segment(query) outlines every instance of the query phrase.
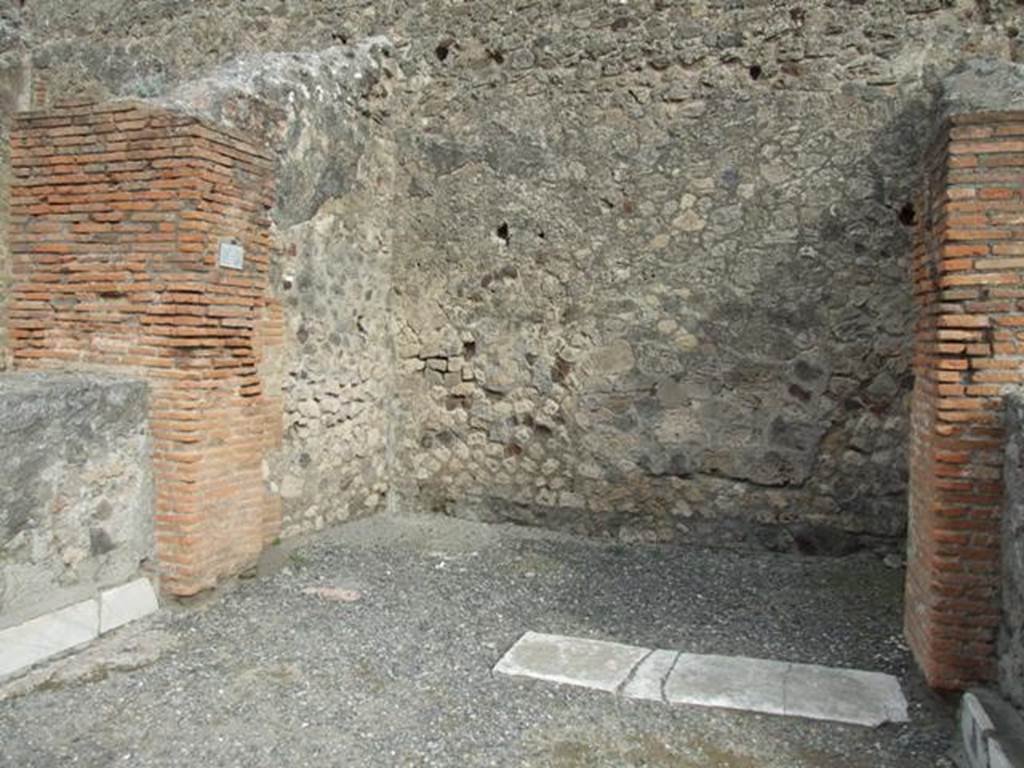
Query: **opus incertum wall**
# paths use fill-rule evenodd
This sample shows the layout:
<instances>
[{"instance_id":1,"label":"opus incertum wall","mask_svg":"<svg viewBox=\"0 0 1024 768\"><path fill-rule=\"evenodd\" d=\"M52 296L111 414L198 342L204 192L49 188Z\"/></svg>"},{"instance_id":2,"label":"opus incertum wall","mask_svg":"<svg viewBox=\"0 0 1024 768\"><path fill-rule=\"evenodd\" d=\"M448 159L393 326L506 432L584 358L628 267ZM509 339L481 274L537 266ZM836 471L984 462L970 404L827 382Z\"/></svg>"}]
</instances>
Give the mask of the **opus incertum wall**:
<instances>
[{"instance_id":1,"label":"opus incertum wall","mask_svg":"<svg viewBox=\"0 0 1024 768\"><path fill-rule=\"evenodd\" d=\"M267 283L271 249L272 162L270 156L248 138L189 116L133 102L73 103L17 116L11 134L12 187L10 229L12 268L9 320L13 362L18 369L114 370L148 381L155 484L155 532L163 589L189 595L250 564L279 528L281 505L262 479L265 454L282 439L280 398L269 396L258 367L264 347L281 342L280 311L267 303Z\"/></svg>"},{"instance_id":2,"label":"opus incertum wall","mask_svg":"<svg viewBox=\"0 0 1024 768\"><path fill-rule=\"evenodd\" d=\"M909 642L931 686L954 689L994 678L996 637L1000 620L1000 518L1004 497L1003 468L1003 397L1024 379L1024 112L992 112L954 116L942 131L927 159L920 221L914 250L913 273L917 320L914 347L915 386L912 399L909 550L905 624Z\"/></svg>"}]
</instances>

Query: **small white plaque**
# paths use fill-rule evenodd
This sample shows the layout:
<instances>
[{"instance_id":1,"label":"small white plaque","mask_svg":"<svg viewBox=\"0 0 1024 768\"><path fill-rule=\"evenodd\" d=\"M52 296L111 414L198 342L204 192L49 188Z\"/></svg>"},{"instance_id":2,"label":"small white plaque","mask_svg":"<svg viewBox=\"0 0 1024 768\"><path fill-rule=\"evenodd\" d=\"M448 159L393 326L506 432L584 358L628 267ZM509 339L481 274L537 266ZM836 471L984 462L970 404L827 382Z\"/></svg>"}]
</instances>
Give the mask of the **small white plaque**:
<instances>
[{"instance_id":1,"label":"small white plaque","mask_svg":"<svg viewBox=\"0 0 1024 768\"><path fill-rule=\"evenodd\" d=\"M230 242L222 242L219 247L218 266L226 268L240 270L244 268L244 249L242 245Z\"/></svg>"}]
</instances>

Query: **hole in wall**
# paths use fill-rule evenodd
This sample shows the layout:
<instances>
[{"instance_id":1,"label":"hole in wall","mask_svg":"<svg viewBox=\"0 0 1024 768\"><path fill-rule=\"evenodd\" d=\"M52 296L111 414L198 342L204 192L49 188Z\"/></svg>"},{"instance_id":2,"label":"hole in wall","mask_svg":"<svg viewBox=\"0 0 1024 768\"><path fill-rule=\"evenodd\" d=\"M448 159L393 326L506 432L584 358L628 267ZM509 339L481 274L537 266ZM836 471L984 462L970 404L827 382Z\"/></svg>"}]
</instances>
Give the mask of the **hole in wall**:
<instances>
[{"instance_id":1,"label":"hole in wall","mask_svg":"<svg viewBox=\"0 0 1024 768\"><path fill-rule=\"evenodd\" d=\"M496 229L496 236L503 241L506 245L510 245L510 232L508 222L502 222Z\"/></svg>"},{"instance_id":2,"label":"hole in wall","mask_svg":"<svg viewBox=\"0 0 1024 768\"><path fill-rule=\"evenodd\" d=\"M899 221L906 226L913 226L917 223L916 212L913 203L908 201L901 208L898 215Z\"/></svg>"},{"instance_id":3,"label":"hole in wall","mask_svg":"<svg viewBox=\"0 0 1024 768\"><path fill-rule=\"evenodd\" d=\"M487 53L488 58L495 64L503 64L505 60L503 52L500 50L488 50Z\"/></svg>"},{"instance_id":4,"label":"hole in wall","mask_svg":"<svg viewBox=\"0 0 1024 768\"><path fill-rule=\"evenodd\" d=\"M477 349L476 342L472 341L463 343L463 356L465 360L472 360L476 355Z\"/></svg>"},{"instance_id":5,"label":"hole in wall","mask_svg":"<svg viewBox=\"0 0 1024 768\"><path fill-rule=\"evenodd\" d=\"M440 42L435 49L435 55L439 62L445 62L448 58L451 52L452 41L448 40Z\"/></svg>"},{"instance_id":6,"label":"hole in wall","mask_svg":"<svg viewBox=\"0 0 1024 768\"><path fill-rule=\"evenodd\" d=\"M760 79L762 75L763 71L761 65L755 64L750 66L748 71L751 79L756 81Z\"/></svg>"}]
</instances>

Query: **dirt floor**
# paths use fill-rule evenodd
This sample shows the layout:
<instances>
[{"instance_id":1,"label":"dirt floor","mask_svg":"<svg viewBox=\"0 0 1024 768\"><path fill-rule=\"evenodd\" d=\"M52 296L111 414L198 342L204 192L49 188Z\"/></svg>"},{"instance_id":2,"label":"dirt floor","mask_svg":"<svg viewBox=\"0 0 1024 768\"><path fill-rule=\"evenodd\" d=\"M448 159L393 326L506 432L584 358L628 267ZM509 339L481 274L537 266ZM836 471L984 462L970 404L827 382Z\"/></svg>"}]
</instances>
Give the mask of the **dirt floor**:
<instances>
[{"instance_id":1,"label":"dirt floor","mask_svg":"<svg viewBox=\"0 0 1024 768\"><path fill-rule=\"evenodd\" d=\"M945 753L952 740L951 706L923 688L900 637L902 573L869 554L827 558L600 542L520 528L482 525L434 517L379 517L339 527L314 540L274 547L256 573L109 636L84 652L47 666L0 688L0 765L22 768L65 766L537 766L673 766L679 768L932 768L948 765ZM491 667L526 629L703 653L735 654L881 671L899 675L911 703L911 723L870 729L778 717L632 701L593 691L492 675Z\"/></svg>"}]
</instances>

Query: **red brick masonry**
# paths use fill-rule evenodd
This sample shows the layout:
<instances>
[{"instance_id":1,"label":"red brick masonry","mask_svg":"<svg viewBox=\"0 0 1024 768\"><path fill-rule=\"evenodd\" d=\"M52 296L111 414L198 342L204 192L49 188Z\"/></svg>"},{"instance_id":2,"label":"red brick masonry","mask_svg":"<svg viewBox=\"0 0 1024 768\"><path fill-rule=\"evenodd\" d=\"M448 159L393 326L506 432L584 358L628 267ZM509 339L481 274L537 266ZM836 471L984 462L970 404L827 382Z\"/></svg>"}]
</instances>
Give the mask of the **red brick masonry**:
<instances>
[{"instance_id":1,"label":"red brick masonry","mask_svg":"<svg viewBox=\"0 0 1024 768\"><path fill-rule=\"evenodd\" d=\"M273 190L273 159L248 138L189 116L133 102L79 103L18 115L12 129L11 249L13 285L8 307L13 360L17 368L114 371L148 380L156 489L156 539L164 590L189 595L250 564L280 527L280 500L268 491L263 476L264 454L281 440L281 402L267 395L258 368L265 345L281 343L281 308L268 306L267 287L272 238L269 216ZM217 266L220 243L231 240L245 247L244 270Z\"/></svg>"},{"instance_id":2,"label":"red brick masonry","mask_svg":"<svg viewBox=\"0 0 1024 768\"><path fill-rule=\"evenodd\" d=\"M915 386L912 403L910 458L910 522L905 624L908 641L931 686L955 690L995 677L995 641L999 623L1000 517L1003 501L1003 395L1024 381L1024 112L966 114L952 119L942 132L927 159L913 259L914 294L917 313L914 353Z\"/></svg>"}]
</instances>

